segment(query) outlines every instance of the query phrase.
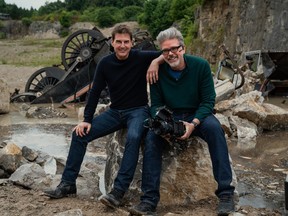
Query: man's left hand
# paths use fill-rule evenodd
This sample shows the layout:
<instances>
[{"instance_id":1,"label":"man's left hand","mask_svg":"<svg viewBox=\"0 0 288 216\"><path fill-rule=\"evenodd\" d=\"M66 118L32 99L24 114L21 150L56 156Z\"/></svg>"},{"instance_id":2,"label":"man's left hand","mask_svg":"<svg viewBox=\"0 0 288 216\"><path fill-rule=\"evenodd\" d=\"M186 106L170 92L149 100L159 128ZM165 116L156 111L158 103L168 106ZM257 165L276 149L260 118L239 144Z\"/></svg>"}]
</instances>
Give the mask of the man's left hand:
<instances>
[{"instance_id":1,"label":"man's left hand","mask_svg":"<svg viewBox=\"0 0 288 216\"><path fill-rule=\"evenodd\" d=\"M195 126L191 123L183 121L183 123L185 126L186 131L184 135L179 138L181 140L187 140L190 136L194 130L195 128Z\"/></svg>"}]
</instances>

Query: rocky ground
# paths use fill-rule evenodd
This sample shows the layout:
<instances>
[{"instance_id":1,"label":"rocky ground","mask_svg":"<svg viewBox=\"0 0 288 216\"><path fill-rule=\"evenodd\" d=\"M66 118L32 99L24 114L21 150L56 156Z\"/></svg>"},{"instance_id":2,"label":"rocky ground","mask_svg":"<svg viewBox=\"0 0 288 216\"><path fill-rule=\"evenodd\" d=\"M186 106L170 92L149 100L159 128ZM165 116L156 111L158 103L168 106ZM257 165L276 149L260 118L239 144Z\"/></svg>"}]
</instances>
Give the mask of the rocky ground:
<instances>
[{"instance_id":1,"label":"rocky ground","mask_svg":"<svg viewBox=\"0 0 288 216\"><path fill-rule=\"evenodd\" d=\"M283 215L284 209L284 179L288 169L287 146L288 133L283 131L262 135L259 139L256 148L250 151L238 149L233 141L229 141L229 147L233 161L234 168L239 182L240 200L237 206L238 215L269 215L274 216ZM61 215L110 216L114 216L129 215L127 211L127 205L117 210L112 210L102 205L96 198L86 199L80 197L55 200L44 197L41 191L32 190L16 185L4 183L0 179L0 209L1 215L8 216L25 215L41 215L45 216L56 215ZM172 204L167 206L163 206L160 201L158 212L159 216L167 215L216 216L217 200L214 196L209 199L180 206ZM0 67L0 77L6 80L12 93L15 88L20 88L22 93L27 80L39 67L16 67L12 65L2 64ZM3 54L2 45L6 41L0 41L1 51ZM16 53L11 53L11 59ZM4 53L9 53L9 50Z\"/></svg>"}]
</instances>

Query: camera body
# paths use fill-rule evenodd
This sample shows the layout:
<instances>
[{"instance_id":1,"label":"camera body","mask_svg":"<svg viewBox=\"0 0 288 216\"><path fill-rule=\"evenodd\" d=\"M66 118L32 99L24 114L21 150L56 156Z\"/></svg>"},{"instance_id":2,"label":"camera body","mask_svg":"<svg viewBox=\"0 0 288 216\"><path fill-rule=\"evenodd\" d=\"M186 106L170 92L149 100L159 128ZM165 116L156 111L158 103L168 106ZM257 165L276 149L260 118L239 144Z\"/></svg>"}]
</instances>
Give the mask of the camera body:
<instances>
[{"instance_id":1,"label":"camera body","mask_svg":"<svg viewBox=\"0 0 288 216\"><path fill-rule=\"evenodd\" d=\"M177 121L174 120L172 111L166 107L160 107L156 113L155 117L153 118L146 119L144 123L144 126L154 131L155 134L160 135L165 135L169 134L172 136L177 137L181 137L185 132L185 126L183 122Z\"/></svg>"}]
</instances>

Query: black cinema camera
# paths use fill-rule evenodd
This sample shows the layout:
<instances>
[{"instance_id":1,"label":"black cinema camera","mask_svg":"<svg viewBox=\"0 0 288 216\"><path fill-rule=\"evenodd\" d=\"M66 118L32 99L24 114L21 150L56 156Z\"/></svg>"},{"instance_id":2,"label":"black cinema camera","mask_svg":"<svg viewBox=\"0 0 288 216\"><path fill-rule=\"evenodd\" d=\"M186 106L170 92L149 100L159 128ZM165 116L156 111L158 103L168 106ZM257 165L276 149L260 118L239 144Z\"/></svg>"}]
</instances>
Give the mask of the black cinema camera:
<instances>
[{"instance_id":1,"label":"black cinema camera","mask_svg":"<svg viewBox=\"0 0 288 216\"><path fill-rule=\"evenodd\" d=\"M153 118L146 119L143 126L152 130L158 135L165 135L169 134L174 137L181 137L185 132L185 125L180 121L175 121L173 117L173 112L164 106L165 107L160 107L156 113L155 117Z\"/></svg>"}]
</instances>

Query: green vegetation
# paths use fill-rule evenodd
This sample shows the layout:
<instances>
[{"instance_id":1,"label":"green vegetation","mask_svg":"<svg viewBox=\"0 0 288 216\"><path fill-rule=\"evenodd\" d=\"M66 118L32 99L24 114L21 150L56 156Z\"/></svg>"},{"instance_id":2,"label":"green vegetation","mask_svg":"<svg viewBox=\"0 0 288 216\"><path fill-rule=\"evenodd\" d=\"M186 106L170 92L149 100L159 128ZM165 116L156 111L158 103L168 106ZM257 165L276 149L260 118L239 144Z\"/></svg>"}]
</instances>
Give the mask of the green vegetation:
<instances>
[{"instance_id":1,"label":"green vegetation","mask_svg":"<svg viewBox=\"0 0 288 216\"><path fill-rule=\"evenodd\" d=\"M5 39L6 38L6 34L5 33L0 31L0 39Z\"/></svg>"},{"instance_id":2,"label":"green vegetation","mask_svg":"<svg viewBox=\"0 0 288 216\"><path fill-rule=\"evenodd\" d=\"M99 28L111 27L117 23L128 21L137 21L140 25L142 29L147 29L154 39L159 32L171 26L177 27L182 33L185 39L186 49L187 53L202 53L205 49L205 42L197 37L199 28L197 20L200 9L206 0L66 0L62 1L58 0L50 3L47 1L45 5L36 10L32 8L28 10L20 8L13 4L6 4L4 0L0 0L0 13L10 14L12 19L22 20L23 25L29 26L34 21L39 21L60 22L61 25L60 36L65 39L70 33L68 28L76 22L90 22ZM215 32L208 32L207 35L215 41L221 41L225 32L225 28L220 28ZM1 29L2 24L0 20L0 39L6 39L6 34ZM49 60L50 56L39 61L46 65L50 62L42 62L47 60L51 62L57 59L53 59ZM54 45L61 48L63 43ZM51 44L42 44L48 48ZM60 56L57 62L52 63L57 65L60 60ZM19 64L26 64L25 61ZM9 60L4 61L9 63Z\"/></svg>"},{"instance_id":3,"label":"green vegetation","mask_svg":"<svg viewBox=\"0 0 288 216\"><path fill-rule=\"evenodd\" d=\"M30 10L19 8L13 4L6 4L4 0L0 0L0 13L5 13L10 14L12 19L22 19L22 22L26 25L30 25L31 21L38 20L50 21L51 22L59 21L65 30L60 34L65 36L69 33L65 29L69 27L76 22L83 21L93 22L96 26L103 27L110 27L117 23L125 21L137 21L155 37L160 31L173 25L179 27L185 37L185 41L189 42L193 40L197 34L197 30L195 22L195 14L204 2L204 0L68 0L52 2L46 2L45 5L36 10L32 8Z\"/></svg>"},{"instance_id":4,"label":"green vegetation","mask_svg":"<svg viewBox=\"0 0 288 216\"><path fill-rule=\"evenodd\" d=\"M29 27L32 22L33 21L29 18L28 17L24 17L23 19L22 17L22 22L24 25Z\"/></svg>"}]
</instances>

